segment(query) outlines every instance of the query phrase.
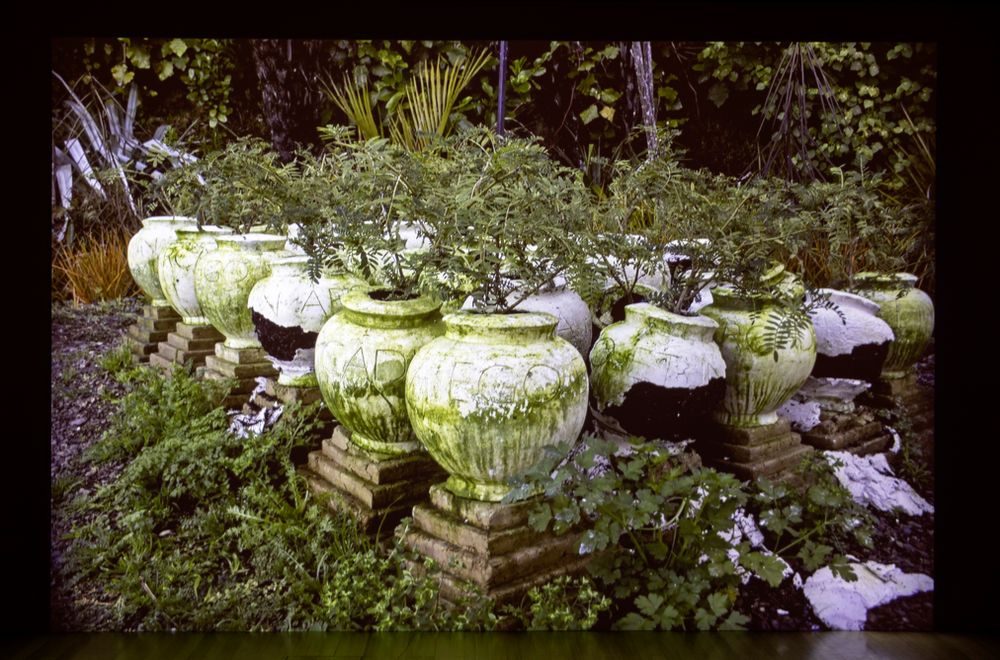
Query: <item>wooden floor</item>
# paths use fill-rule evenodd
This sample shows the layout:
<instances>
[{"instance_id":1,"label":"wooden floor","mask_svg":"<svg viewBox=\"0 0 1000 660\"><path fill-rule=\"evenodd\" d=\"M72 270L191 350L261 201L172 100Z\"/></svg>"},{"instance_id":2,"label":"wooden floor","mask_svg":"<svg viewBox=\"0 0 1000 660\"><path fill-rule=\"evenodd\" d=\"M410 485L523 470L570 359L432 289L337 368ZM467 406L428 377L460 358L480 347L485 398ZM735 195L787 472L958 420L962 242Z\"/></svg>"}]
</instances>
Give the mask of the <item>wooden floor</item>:
<instances>
[{"instance_id":1,"label":"wooden floor","mask_svg":"<svg viewBox=\"0 0 1000 660\"><path fill-rule=\"evenodd\" d=\"M0 637L0 658L7 660L167 660L210 660L228 658L272 660L450 659L499 660L553 660L566 657L582 660L593 658L640 660L660 658L737 658L741 660L773 657L853 660L867 658L940 658L944 660L963 658L1000 658L1000 641L993 636L932 633L830 633L512 633L508 634L446 633L396 633L374 634L355 633L231 634L78 634Z\"/></svg>"}]
</instances>

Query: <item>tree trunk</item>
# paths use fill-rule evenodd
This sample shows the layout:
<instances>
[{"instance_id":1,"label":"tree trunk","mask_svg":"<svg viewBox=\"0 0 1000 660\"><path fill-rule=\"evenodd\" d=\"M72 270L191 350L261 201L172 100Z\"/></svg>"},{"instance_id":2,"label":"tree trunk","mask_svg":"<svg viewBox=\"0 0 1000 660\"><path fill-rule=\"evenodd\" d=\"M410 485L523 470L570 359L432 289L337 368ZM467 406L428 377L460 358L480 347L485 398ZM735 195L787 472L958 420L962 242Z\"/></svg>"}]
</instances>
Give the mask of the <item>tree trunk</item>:
<instances>
[{"instance_id":1,"label":"tree trunk","mask_svg":"<svg viewBox=\"0 0 1000 660\"><path fill-rule=\"evenodd\" d=\"M271 142L283 163L293 161L295 148L300 145L316 150L320 145L317 129L320 119L320 94L318 80L321 57L324 51L322 40L256 39L251 42L262 95L264 116L271 133Z\"/></svg>"},{"instance_id":2,"label":"tree trunk","mask_svg":"<svg viewBox=\"0 0 1000 660\"><path fill-rule=\"evenodd\" d=\"M647 143L647 158L651 160L656 157L658 150L652 70L651 42L631 42L631 54L636 76L643 116L643 121L646 133Z\"/></svg>"}]
</instances>

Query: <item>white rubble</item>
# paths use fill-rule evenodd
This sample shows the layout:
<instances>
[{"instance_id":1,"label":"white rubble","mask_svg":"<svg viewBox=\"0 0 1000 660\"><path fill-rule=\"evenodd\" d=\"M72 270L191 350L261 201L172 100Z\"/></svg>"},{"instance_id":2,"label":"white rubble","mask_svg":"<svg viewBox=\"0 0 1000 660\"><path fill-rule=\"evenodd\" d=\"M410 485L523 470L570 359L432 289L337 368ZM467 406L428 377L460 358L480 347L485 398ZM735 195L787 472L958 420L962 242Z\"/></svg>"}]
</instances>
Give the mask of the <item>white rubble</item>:
<instances>
[{"instance_id":1,"label":"white rubble","mask_svg":"<svg viewBox=\"0 0 1000 660\"><path fill-rule=\"evenodd\" d=\"M785 402L782 406L777 409L777 413L781 417L787 418L791 424L792 430L796 432L807 432L819 424L820 420L821 407L818 401L800 401L793 398Z\"/></svg>"},{"instance_id":2,"label":"white rubble","mask_svg":"<svg viewBox=\"0 0 1000 660\"><path fill-rule=\"evenodd\" d=\"M859 457L847 452L825 451L821 453L827 461L832 463L836 459L843 464L839 467L835 467L835 474L839 482L850 492L853 499L860 503L873 506L882 511L892 511L897 509L913 516L934 512L934 507L917 493L904 481L895 477L886 459L886 454L882 453Z\"/></svg>"},{"instance_id":3,"label":"white rubble","mask_svg":"<svg viewBox=\"0 0 1000 660\"><path fill-rule=\"evenodd\" d=\"M820 569L805 581L803 592L818 618L833 630L863 631L868 610L898 598L934 589L933 579L923 574L906 574L894 565L887 565L870 561L863 563L850 563L858 579L851 583L833 574L828 566Z\"/></svg>"}]
</instances>

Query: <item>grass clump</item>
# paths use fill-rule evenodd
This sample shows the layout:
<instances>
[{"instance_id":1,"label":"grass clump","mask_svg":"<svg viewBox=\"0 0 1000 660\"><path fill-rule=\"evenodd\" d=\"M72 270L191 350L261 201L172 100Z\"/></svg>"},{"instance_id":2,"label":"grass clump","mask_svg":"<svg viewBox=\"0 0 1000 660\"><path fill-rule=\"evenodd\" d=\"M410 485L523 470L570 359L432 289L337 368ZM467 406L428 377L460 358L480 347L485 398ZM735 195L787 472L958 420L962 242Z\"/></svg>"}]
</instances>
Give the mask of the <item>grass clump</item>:
<instances>
[{"instance_id":1,"label":"grass clump","mask_svg":"<svg viewBox=\"0 0 1000 660\"><path fill-rule=\"evenodd\" d=\"M53 298L59 300L70 300L77 305L118 299L141 294L131 275L127 259L127 247L131 234L124 228L109 228L97 230L70 243L58 245L53 256Z\"/></svg>"}]
</instances>

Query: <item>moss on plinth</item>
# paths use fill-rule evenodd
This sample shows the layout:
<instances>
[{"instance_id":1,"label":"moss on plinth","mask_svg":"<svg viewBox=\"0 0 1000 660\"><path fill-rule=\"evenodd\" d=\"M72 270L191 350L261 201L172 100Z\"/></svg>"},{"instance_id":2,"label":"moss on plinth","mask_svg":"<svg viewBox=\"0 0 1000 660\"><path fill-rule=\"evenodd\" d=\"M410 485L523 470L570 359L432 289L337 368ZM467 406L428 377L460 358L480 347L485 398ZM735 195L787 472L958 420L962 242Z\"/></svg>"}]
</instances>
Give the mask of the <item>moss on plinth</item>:
<instances>
[{"instance_id":1,"label":"moss on plinth","mask_svg":"<svg viewBox=\"0 0 1000 660\"><path fill-rule=\"evenodd\" d=\"M127 333L127 338L134 363L148 363L151 355L159 350L159 342L166 340L169 333L175 330L176 325L180 320L180 316L169 306L144 305L136 323L129 326Z\"/></svg>"},{"instance_id":2,"label":"moss on plinth","mask_svg":"<svg viewBox=\"0 0 1000 660\"><path fill-rule=\"evenodd\" d=\"M800 435L790 430L790 424L787 419L779 417L777 422L766 426L750 427L737 427L717 424L705 439L699 441L696 446L705 466L731 473L743 480L753 481L762 476L779 481L786 479L804 456L813 450L812 446L802 444Z\"/></svg>"},{"instance_id":3,"label":"moss on plinth","mask_svg":"<svg viewBox=\"0 0 1000 660\"><path fill-rule=\"evenodd\" d=\"M549 532L538 532L527 525L528 513L537 504L534 500L510 504L486 502L459 497L438 483L430 488L430 503L414 505L412 525L398 528L397 533L405 545L417 554L434 560L441 568L441 593L446 600L454 602L476 591L501 603L518 603L530 589L562 575L582 572L592 556L579 554L580 530L557 536Z\"/></svg>"},{"instance_id":4,"label":"moss on plinth","mask_svg":"<svg viewBox=\"0 0 1000 660\"><path fill-rule=\"evenodd\" d=\"M350 431L342 426L337 426L330 437L323 439L321 450L310 452L307 464L300 469L314 493L326 497L330 508L350 514L367 534L373 535L382 530L379 538L386 538L403 518L410 515L414 505L427 500L430 486L444 479L446 474L425 452L419 451L403 455L388 455L371 452L356 445L350 439Z\"/></svg>"}]
</instances>

